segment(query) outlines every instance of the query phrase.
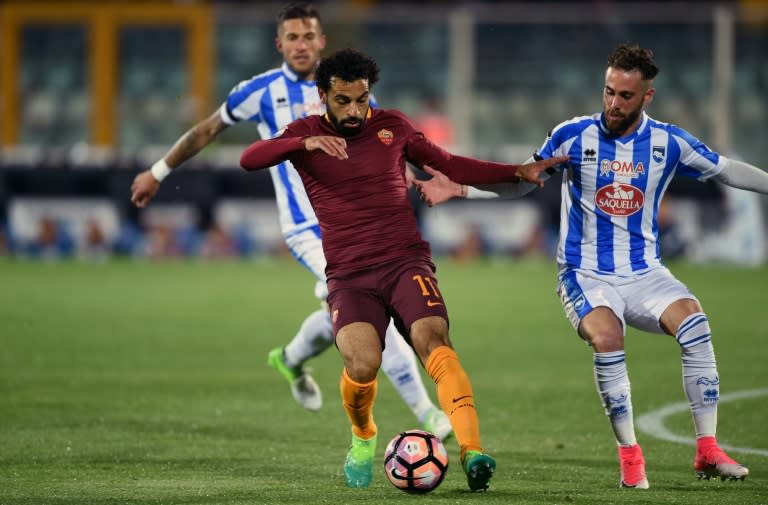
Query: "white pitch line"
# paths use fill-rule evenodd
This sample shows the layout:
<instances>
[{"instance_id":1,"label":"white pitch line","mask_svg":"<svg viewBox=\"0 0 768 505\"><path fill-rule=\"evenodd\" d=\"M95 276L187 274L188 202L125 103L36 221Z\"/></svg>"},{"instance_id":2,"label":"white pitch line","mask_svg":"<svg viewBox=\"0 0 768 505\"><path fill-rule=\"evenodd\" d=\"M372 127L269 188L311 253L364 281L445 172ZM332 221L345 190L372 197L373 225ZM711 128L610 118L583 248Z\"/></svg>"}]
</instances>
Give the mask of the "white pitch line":
<instances>
[{"instance_id":1,"label":"white pitch line","mask_svg":"<svg viewBox=\"0 0 768 505\"><path fill-rule=\"evenodd\" d=\"M689 411L689 404L686 402L681 402L664 407L647 413L640 416L636 419L638 429L647 434L657 438L682 444L695 446L695 439L674 434L664 426L664 419L673 414ZM768 388L760 389L747 390L721 395L719 403L734 401L762 396L768 396ZM738 447L726 444L719 443L720 447L729 451L760 455L768 457L768 450L748 447Z\"/></svg>"}]
</instances>

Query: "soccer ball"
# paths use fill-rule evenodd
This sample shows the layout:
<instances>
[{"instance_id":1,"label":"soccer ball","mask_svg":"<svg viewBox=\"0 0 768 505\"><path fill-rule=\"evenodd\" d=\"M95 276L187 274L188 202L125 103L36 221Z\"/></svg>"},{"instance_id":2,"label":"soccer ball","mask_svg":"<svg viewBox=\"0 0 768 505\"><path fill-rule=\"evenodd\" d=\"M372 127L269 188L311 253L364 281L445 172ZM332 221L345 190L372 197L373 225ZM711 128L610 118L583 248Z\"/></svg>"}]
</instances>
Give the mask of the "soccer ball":
<instances>
[{"instance_id":1,"label":"soccer ball","mask_svg":"<svg viewBox=\"0 0 768 505\"><path fill-rule=\"evenodd\" d=\"M410 430L401 433L392 438L385 450L384 465L387 477L394 486L406 492L419 494L426 493L438 487L444 478L448 468L448 459L447 452L441 440L431 433L420 430Z\"/></svg>"}]
</instances>

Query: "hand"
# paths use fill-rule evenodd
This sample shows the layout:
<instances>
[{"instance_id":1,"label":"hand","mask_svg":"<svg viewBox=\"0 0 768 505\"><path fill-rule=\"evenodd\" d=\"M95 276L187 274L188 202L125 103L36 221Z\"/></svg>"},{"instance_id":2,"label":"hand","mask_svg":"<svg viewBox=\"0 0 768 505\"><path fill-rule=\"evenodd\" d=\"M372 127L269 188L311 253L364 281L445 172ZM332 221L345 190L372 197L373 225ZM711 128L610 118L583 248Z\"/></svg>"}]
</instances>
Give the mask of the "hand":
<instances>
[{"instance_id":1,"label":"hand","mask_svg":"<svg viewBox=\"0 0 768 505\"><path fill-rule=\"evenodd\" d=\"M312 151L319 150L340 160L348 159L348 155L346 151L346 140L340 137L332 136L311 136L303 139L304 146L307 151Z\"/></svg>"},{"instance_id":2,"label":"hand","mask_svg":"<svg viewBox=\"0 0 768 505\"><path fill-rule=\"evenodd\" d=\"M466 193L461 185L453 181L440 171L437 171L426 165L421 168L433 178L425 181L414 179L413 184L419 192L423 201L430 207L434 206L449 200L454 197L465 197Z\"/></svg>"},{"instance_id":3,"label":"hand","mask_svg":"<svg viewBox=\"0 0 768 505\"><path fill-rule=\"evenodd\" d=\"M135 178L131 186L131 201L137 208L144 208L155 195L159 189L160 183L154 178L149 169L138 174Z\"/></svg>"},{"instance_id":4,"label":"hand","mask_svg":"<svg viewBox=\"0 0 768 505\"><path fill-rule=\"evenodd\" d=\"M534 184L539 187L543 187L544 181L539 178L540 174L549 168L562 163L566 163L570 160L569 156L560 156L538 161L520 166L515 173L520 179Z\"/></svg>"}]
</instances>

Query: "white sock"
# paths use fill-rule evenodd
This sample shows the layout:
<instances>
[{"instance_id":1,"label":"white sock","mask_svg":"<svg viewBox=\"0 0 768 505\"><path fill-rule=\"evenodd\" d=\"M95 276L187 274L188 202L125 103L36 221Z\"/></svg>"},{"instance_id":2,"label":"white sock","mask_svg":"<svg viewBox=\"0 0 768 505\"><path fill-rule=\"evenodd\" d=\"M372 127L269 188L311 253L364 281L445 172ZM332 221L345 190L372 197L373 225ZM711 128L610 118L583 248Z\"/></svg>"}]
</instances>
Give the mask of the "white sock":
<instances>
[{"instance_id":1,"label":"white sock","mask_svg":"<svg viewBox=\"0 0 768 505\"><path fill-rule=\"evenodd\" d=\"M386 374L397 391L421 423L429 411L434 405L428 395L424 386L415 354L413 350L395 328L394 324L391 320L385 336L385 348L382 355L382 364L381 368Z\"/></svg>"},{"instance_id":2,"label":"white sock","mask_svg":"<svg viewBox=\"0 0 768 505\"><path fill-rule=\"evenodd\" d=\"M329 347L333 342L332 328L330 318L327 310L321 309L310 314L303 322L298 332L290 342L286 345L284 353L285 361L287 366L292 368L301 365L307 360L321 353Z\"/></svg>"},{"instance_id":3,"label":"white sock","mask_svg":"<svg viewBox=\"0 0 768 505\"><path fill-rule=\"evenodd\" d=\"M705 314L699 312L691 315L682 322L675 337L681 348L682 373L684 389L689 402L697 437L708 436L715 436L717 423L717 406L719 399L719 379L708 320Z\"/></svg>"},{"instance_id":4,"label":"white sock","mask_svg":"<svg viewBox=\"0 0 768 505\"><path fill-rule=\"evenodd\" d=\"M593 363L596 386L606 413L610 420L617 442L621 446L627 447L637 444L636 439L633 420L630 386L625 359L625 351L618 351L593 354L594 361Z\"/></svg>"}]
</instances>

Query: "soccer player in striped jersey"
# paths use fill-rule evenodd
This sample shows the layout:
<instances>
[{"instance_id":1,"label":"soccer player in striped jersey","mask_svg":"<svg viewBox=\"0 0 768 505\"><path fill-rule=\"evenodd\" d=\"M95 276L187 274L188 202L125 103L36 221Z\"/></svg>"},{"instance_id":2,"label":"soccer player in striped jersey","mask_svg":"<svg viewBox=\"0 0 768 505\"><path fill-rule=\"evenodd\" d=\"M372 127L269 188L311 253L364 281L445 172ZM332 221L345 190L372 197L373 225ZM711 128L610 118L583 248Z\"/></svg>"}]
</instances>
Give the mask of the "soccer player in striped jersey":
<instances>
[{"instance_id":1,"label":"soccer player in striped jersey","mask_svg":"<svg viewBox=\"0 0 768 505\"><path fill-rule=\"evenodd\" d=\"M554 129L533 158L544 159L565 154L571 158L563 174L560 237L557 259L559 270L558 292L568 318L580 336L592 346L594 375L597 389L617 440L622 487L649 488L643 455L635 436L630 386L625 358L624 339L626 325L674 337L680 347L684 390L690 404L696 436L695 473L701 478L744 479L749 470L726 455L716 442L717 410L720 380L716 365L709 322L698 299L662 264L658 239L658 209L665 191L675 174L703 180L713 179L733 187L768 194L768 174L751 165L719 155L680 127L652 119L643 111L654 97L653 80L658 71L651 51L635 45L621 44L609 56L603 94L604 112L563 122ZM536 186L528 183L487 186L475 188L458 185L433 170L433 180L418 184L424 200L433 205L455 196L474 198L519 197Z\"/></svg>"},{"instance_id":2,"label":"soccer player in striped jersey","mask_svg":"<svg viewBox=\"0 0 768 505\"><path fill-rule=\"evenodd\" d=\"M143 209L154 196L161 182L169 173L213 141L219 133L234 124L245 121L255 122L261 138L270 139L282 128L297 118L325 113L314 80L314 72L326 42L318 12L309 4L298 3L285 6L277 17L276 48L284 57L283 65L242 82L233 89L219 110L186 132L162 159L150 169L137 175L132 186L132 203ZM324 306L307 317L294 337L286 346L274 349L269 354L267 362L289 381L294 399L310 411L321 409L322 396L318 385L304 367L306 361L326 350L334 342L326 301L327 292L324 256L318 222L300 178L293 166L287 160L270 168L282 230L287 246L296 259L318 278L314 292ZM453 432L448 418L431 400L423 384L414 353L391 323L388 329L382 367L395 388L425 429L444 439Z\"/></svg>"}]
</instances>

